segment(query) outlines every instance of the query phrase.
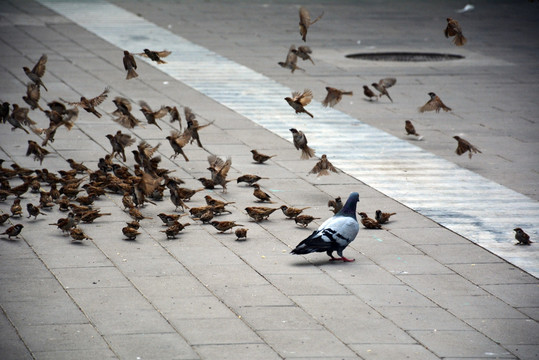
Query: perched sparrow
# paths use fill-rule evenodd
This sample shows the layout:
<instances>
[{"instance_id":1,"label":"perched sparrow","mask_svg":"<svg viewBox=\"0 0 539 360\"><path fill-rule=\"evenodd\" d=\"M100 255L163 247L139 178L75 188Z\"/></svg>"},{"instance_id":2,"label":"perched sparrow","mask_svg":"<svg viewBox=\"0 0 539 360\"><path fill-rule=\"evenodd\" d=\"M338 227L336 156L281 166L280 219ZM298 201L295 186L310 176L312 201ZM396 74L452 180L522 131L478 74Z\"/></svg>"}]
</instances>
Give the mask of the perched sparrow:
<instances>
[{"instance_id":1,"label":"perched sparrow","mask_svg":"<svg viewBox=\"0 0 539 360\"><path fill-rule=\"evenodd\" d=\"M163 221L164 225L169 226L173 225L173 223L179 219L179 218L184 215L172 214L159 213L158 216L162 221Z\"/></svg>"},{"instance_id":2,"label":"perched sparrow","mask_svg":"<svg viewBox=\"0 0 539 360\"><path fill-rule=\"evenodd\" d=\"M56 200L59 206L59 210L64 212L69 210L70 201L68 197L66 195L62 195L62 197Z\"/></svg>"},{"instance_id":3,"label":"perched sparrow","mask_svg":"<svg viewBox=\"0 0 539 360\"><path fill-rule=\"evenodd\" d=\"M328 201L328 207L329 207L334 209L329 209L335 214L336 214L342 209L343 205L342 201L340 196L336 198Z\"/></svg>"},{"instance_id":4,"label":"perched sparrow","mask_svg":"<svg viewBox=\"0 0 539 360\"><path fill-rule=\"evenodd\" d=\"M263 220L267 220L272 213L280 208L255 207L254 207L246 207L245 210L249 216L250 217L256 222L259 222Z\"/></svg>"},{"instance_id":5,"label":"perched sparrow","mask_svg":"<svg viewBox=\"0 0 539 360\"><path fill-rule=\"evenodd\" d=\"M135 70L136 68L137 70L137 65L135 60L132 54L128 51L124 50L123 53L124 54L123 58L123 62L124 68L127 72L126 79L127 80L137 77L138 77L138 75Z\"/></svg>"},{"instance_id":6,"label":"perched sparrow","mask_svg":"<svg viewBox=\"0 0 539 360\"><path fill-rule=\"evenodd\" d=\"M419 108L419 112L424 113L422 112L429 111L436 111L438 114L441 108L442 109L447 112L452 110L452 109L446 106L442 101L435 93L431 92L429 92L430 99L426 104Z\"/></svg>"},{"instance_id":7,"label":"perched sparrow","mask_svg":"<svg viewBox=\"0 0 539 360\"><path fill-rule=\"evenodd\" d=\"M227 174L231 167L231 159L229 156L226 161L225 161L215 155L209 155L208 158L209 166L208 170L210 170L212 179L215 185L221 185L223 189L223 193L227 191L226 185L228 181L226 179Z\"/></svg>"},{"instance_id":8,"label":"perched sparrow","mask_svg":"<svg viewBox=\"0 0 539 360\"><path fill-rule=\"evenodd\" d=\"M183 200L179 193L179 188L175 182L168 180L165 185L169 188L170 194L170 198L171 202L175 205L175 211L177 211L178 207L181 207L182 211L186 208L190 208L183 202Z\"/></svg>"},{"instance_id":9,"label":"perched sparrow","mask_svg":"<svg viewBox=\"0 0 539 360\"><path fill-rule=\"evenodd\" d=\"M304 227L307 227L312 221L318 219L322 219L320 218L316 218L312 216L308 215L299 215L294 218L296 224L300 225Z\"/></svg>"},{"instance_id":10,"label":"perched sparrow","mask_svg":"<svg viewBox=\"0 0 539 360\"><path fill-rule=\"evenodd\" d=\"M361 213L357 213L361 216L361 222L365 228L370 229L380 229L382 228L380 224L374 219L368 217L366 213L362 212L359 212Z\"/></svg>"},{"instance_id":11,"label":"perched sparrow","mask_svg":"<svg viewBox=\"0 0 539 360\"><path fill-rule=\"evenodd\" d=\"M31 140L28 140L28 146L26 154L26 156L33 155L34 155L34 159L35 161L39 160L41 165L43 160L45 156L49 154L49 151L41 147L35 142Z\"/></svg>"},{"instance_id":12,"label":"perched sparrow","mask_svg":"<svg viewBox=\"0 0 539 360\"><path fill-rule=\"evenodd\" d=\"M341 90L331 87L326 87L327 93L327 94L325 98L322 103L323 106L328 107L333 107L341 101L343 95L347 95L352 96L354 92L350 91L345 91Z\"/></svg>"},{"instance_id":13,"label":"perched sparrow","mask_svg":"<svg viewBox=\"0 0 539 360\"><path fill-rule=\"evenodd\" d=\"M38 108L42 111L44 111L42 107L38 103L40 99L40 90L39 86L34 83L28 83L27 85L27 89L26 96L22 97L25 102L29 105L30 105L31 109L34 110Z\"/></svg>"},{"instance_id":14,"label":"perched sparrow","mask_svg":"<svg viewBox=\"0 0 539 360\"><path fill-rule=\"evenodd\" d=\"M26 181L21 184L17 186L10 189L9 190L11 194L17 196L17 198L18 198L25 194L28 190L30 186L30 182L28 181Z\"/></svg>"},{"instance_id":15,"label":"perched sparrow","mask_svg":"<svg viewBox=\"0 0 539 360\"><path fill-rule=\"evenodd\" d=\"M40 207L38 206L34 206L33 204L29 203L27 205L27 210L29 214L28 218L34 216L34 219L36 219L38 215L46 215L46 214L40 211Z\"/></svg>"},{"instance_id":16,"label":"perched sparrow","mask_svg":"<svg viewBox=\"0 0 539 360\"><path fill-rule=\"evenodd\" d=\"M531 245L532 241L530 239L529 235L526 233L520 228L516 228L513 230L517 233L515 233L515 238L518 242L514 245Z\"/></svg>"},{"instance_id":17,"label":"perched sparrow","mask_svg":"<svg viewBox=\"0 0 539 360\"><path fill-rule=\"evenodd\" d=\"M214 189L216 184L213 181L213 180L201 177L201 178L196 179L201 182L205 189L209 189L212 190Z\"/></svg>"},{"instance_id":18,"label":"perched sparrow","mask_svg":"<svg viewBox=\"0 0 539 360\"><path fill-rule=\"evenodd\" d=\"M150 217L145 217L140 211L140 210L135 207L131 207L129 210L129 215L135 220L140 221L144 219L153 219Z\"/></svg>"},{"instance_id":19,"label":"perched sparrow","mask_svg":"<svg viewBox=\"0 0 539 360\"><path fill-rule=\"evenodd\" d=\"M41 79L42 78L44 74L46 69L47 55L43 54L31 71L28 67L23 67L24 72L25 72L29 79L33 81L36 85L41 86L47 91L49 91L48 90L43 83Z\"/></svg>"},{"instance_id":20,"label":"perched sparrow","mask_svg":"<svg viewBox=\"0 0 539 360\"><path fill-rule=\"evenodd\" d=\"M375 216L375 220L380 224L383 224L388 222L391 216L397 214L395 213L387 213L383 212L380 210L376 210Z\"/></svg>"},{"instance_id":21,"label":"perched sparrow","mask_svg":"<svg viewBox=\"0 0 539 360\"><path fill-rule=\"evenodd\" d=\"M394 78L385 78L378 81L380 82L377 83L372 83L371 86L373 86L379 93L380 91L380 97L384 95L385 95L393 102L386 89L391 87L395 84L397 80Z\"/></svg>"},{"instance_id":22,"label":"perched sparrow","mask_svg":"<svg viewBox=\"0 0 539 360\"><path fill-rule=\"evenodd\" d=\"M70 230L70 235L72 239L72 242L80 242L86 239L90 240L94 240L92 238L85 234L83 230L79 228L74 228Z\"/></svg>"},{"instance_id":23,"label":"perched sparrow","mask_svg":"<svg viewBox=\"0 0 539 360\"><path fill-rule=\"evenodd\" d=\"M294 128L290 128L292 129L288 129L292 132L293 136L293 141L294 145L297 149L302 151L301 155L301 159L308 159L315 156L315 150L311 148L307 145L308 142L305 135L302 131L299 131Z\"/></svg>"},{"instance_id":24,"label":"perched sparrow","mask_svg":"<svg viewBox=\"0 0 539 360\"><path fill-rule=\"evenodd\" d=\"M188 223L182 224L177 221L174 221L166 230L162 230L161 232L165 232L167 237L167 239L175 238L176 235L185 228L185 227L190 225L190 223Z\"/></svg>"},{"instance_id":25,"label":"perched sparrow","mask_svg":"<svg viewBox=\"0 0 539 360\"><path fill-rule=\"evenodd\" d=\"M144 49L143 51L145 52L141 53L136 54L138 55L150 58L150 59L158 64L166 64L165 60L161 60L161 57L166 57L171 54L171 51L163 50L165 51L152 51L148 49Z\"/></svg>"},{"instance_id":26,"label":"perched sparrow","mask_svg":"<svg viewBox=\"0 0 539 360\"><path fill-rule=\"evenodd\" d=\"M254 161L260 164L264 163L265 162L273 157L278 156L276 155L267 155L260 153L256 150L251 150L252 156Z\"/></svg>"},{"instance_id":27,"label":"perched sparrow","mask_svg":"<svg viewBox=\"0 0 539 360\"><path fill-rule=\"evenodd\" d=\"M315 20L311 21L310 14L308 10L304 7L302 6L299 10L299 31L303 41L306 41L306 37L308 29L311 25L317 22L324 14L324 12L321 13Z\"/></svg>"},{"instance_id":28,"label":"perched sparrow","mask_svg":"<svg viewBox=\"0 0 539 360\"><path fill-rule=\"evenodd\" d=\"M20 129L24 131L28 134L30 133L21 125L26 125L31 127L37 123L28 117L29 110L31 109L27 108L19 107L18 104L12 104L12 110L11 114L8 118L7 121L13 126L12 131L16 129Z\"/></svg>"},{"instance_id":29,"label":"perched sparrow","mask_svg":"<svg viewBox=\"0 0 539 360\"><path fill-rule=\"evenodd\" d=\"M302 209L298 208L289 207L285 205L282 205L280 208L285 216L289 219L292 219L301 214L301 212L309 208L310 207L300 208Z\"/></svg>"},{"instance_id":30,"label":"perched sparrow","mask_svg":"<svg viewBox=\"0 0 539 360\"><path fill-rule=\"evenodd\" d=\"M72 169L77 171L77 173L84 173L90 170L85 166L84 166L82 162L80 163L79 163L74 160L70 158L71 159L67 159L67 161Z\"/></svg>"},{"instance_id":31,"label":"perched sparrow","mask_svg":"<svg viewBox=\"0 0 539 360\"><path fill-rule=\"evenodd\" d=\"M206 206L196 207L191 208L189 211L191 216L196 218L201 216L203 214L208 211L212 211L213 213L213 206L209 205Z\"/></svg>"},{"instance_id":32,"label":"perched sparrow","mask_svg":"<svg viewBox=\"0 0 539 360\"><path fill-rule=\"evenodd\" d=\"M287 59L283 62L278 62L279 65L284 68L290 69L293 74L295 70L298 70L305 71L305 70L297 66L297 55L296 51L297 51L294 45L290 45L292 46L289 49L286 58Z\"/></svg>"},{"instance_id":33,"label":"perched sparrow","mask_svg":"<svg viewBox=\"0 0 539 360\"><path fill-rule=\"evenodd\" d=\"M0 122L3 123L7 122L8 119L10 115L10 104L7 102L3 102L1 106L0 107Z\"/></svg>"},{"instance_id":34,"label":"perched sparrow","mask_svg":"<svg viewBox=\"0 0 539 360\"><path fill-rule=\"evenodd\" d=\"M306 88L303 93L297 92L292 92L292 98L286 96L285 99L290 106L294 109L296 114L303 112L307 114L312 118L314 117L311 113L305 110L304 106L307 106L311 101L313 97L312 91Z\"/></svg>"},{"instance_id":35,"label":"perched sparrow","mask_svg":"<svg viewBox=\"0 0 539 360\"><path fill-rule=\"evenodd\" d=\"M311 57L310 54L312 54L312 51L309 46L299 46L297 50L295 49L291 49L292 52L299 57L305 61L308 60L310 60L314 66L314 62Z\"/></svg>"},{"instance_id":36,"label":"perched sparrow","mask_svg":"<svg viewBox=\"0 0 539 360\"><path fill-rule=\"evenodd\" d=\"M364 91L364 95L369 98L370 101L372 101L372 98L376 98L374 99L378 100L378 95L377 95L366 85L363 86Z\"/></svg>"},{"instance_id":37,"label":"perched sparrow","mask_svg":"<svg viewBox=\"0 0 539 360\"><path fill-rule=\"evenodd\" d=\"M204 125L200 125L195 115L189 107L184 107L184 114L186 119L187 127L186 131L191 137L190 143L197 142L197 147L204 148L200 140L198 131L211 125L214 121L211 122Z\"/></svg>"},{"instance_id":38,"label":"perched sparrow","mask_svg":"<svg viewBox=\"0 0 539 360\"><path fill-rule=\"evenodd\" d=\"M447 18L447 26L444 31L444 34L446 38L455 36L454 37L453 42L456 46L462 46L466 44L467 40L464 36L460 25L457 20L455 20L451 18Z\"/></svg>"},{"instance_id":39,"label":"perched sparrow","mask_svg":"<svg viewBox=\"0 0 539 360\"><path fill-rule=\"evenodd\" d=\"M168 112L164 106L160 106L162 107L157 111L153 111L150 107L145 101L141 100L139 102L140 108L141 106L140 110L144 115L148 123L148 124L152 124L156 126L161 130L162 130L160 126L157 124L156 119L158 119L164 117Z\"/></svg>"},{"instance_id":40,"label":"perched sparrow","mask_svg":"<svg viewBox=\"0 0 539 360\"><path fill-rule=\"evenodd\" d=\"M250 174L246 174L237 178L237 183L244 182L250 185L252 185L262 179L268 179L268 178Z\"/></svg>"},{"instance_id":41,"label":"perched sparrow","mask_svg":"<svg viewBox=\"0 0 539 360\"><path fill-rule=\"evenodd\" d=\"M79 102L70 102L60 99L62 101L66 103L71 105L80 107L86 111L95 115L96 117L101 118L102 114L97 111L94 107L101 104L108 96L110 89L109 87L106 87L102 93L94 98L88 99L85 96L81 97Z\"/></svg>"},{"instance_id":42,"label":"perched sparrow","mask_svg":"<svg viewBox=\"0 0 539 360\"><path fill-rule=\"evenodd\" d=\"M109 216L113 214L111 213L100 213L99 210L90 210L81 214L80 219L83 223L93 223L94 220L103 216Z\"/></svg>"},{"instance_id":43,"label":"perched sparrow","mask_svg":"<svg viewBox=\"0 0 539 360\"><path fill-rule=\"evenodd\" d=\"M138 221L134 220L130 222L126 222L128 228L129 227L133 229L138 230L140 227L140 223Z\"/></svg>"},{"instance_id":44,"label":"perched sparrow","mask_svg":"<svg viewBox=\"0 0 539 360\"><path fill-rule=\"evenodd\" d=\"M207 195L204 197L207 204L207 205L212 206L223 206L223 207L230 204L234 204L236 202L224 202L217 199L211 197L210 195Z\"/></svg>"},{"instance_id":45,"label":"perched sparrow","mask_svg":"<svg viewBox=\"0 0 539 360\"><path fill-rule=\"evenodd\" d=\"M141 234L140 232L139 232L135 229L129 226L125 226L127 227L122 228L122 232L127 239L130 240L135 240L137 236Z\"/></svg>"},{"instance_id":46,"label":"perched sparrow","mask_svg":"<svg viewBox=\"0 0 539 360\"><path fill-rule=\"evenodd\" d=\"M179 187L177 188L178 194L184 201L189 201L193 195L194 196L197 193L202 191L206 188L192 189L181 187Z\"/></svg>"},{"instance_id":47,"label":"perched sparrow","mask_svg":"<svg viewBox=\"0 0 539 360\"><path fill-rule=\"evenodd\" d=\"M203 224L206 224L213 220L214 216L214 212L210 209L208 209L197 217L193 219L202 221Z\"/></svg>"},{"instance_id":48,"label":"perched sparrow","mask_svg":"<svg viewBox=\"0 0 539 360\"><path fill-rule=\"evenodd\" d=\"M190 137L188 133L181 134L178 130L172 130L169 136L166 137L170 144L174 152L171 158L176 158L177 154L181 154L184 158L187 163L189 160L183 151L183 147L189 143Z\"/></svg>"},{"instance_id":49,"label":"perched sparrow","mask_svg":"<svg viewBox=\"0 0 539 360\"><path fill-rule=\"evenodd\" d=\"M1 215L0 216L0 225L3 225L10 217L10 215L6 213L5 213Z\"/></svg>"},{"instance_id":50,"label":"perched sparrow","mask_svg":"<svg viewBox=\"0 0 539 360\"><path fill-rule=\"evenodd\" d=\"M117 108L112 114L118 117L112 120L125 127L130 129L140 125L140 121L131 113L132 108L131 104L128 99L121 97L116 97L112 100Z\"/></svg>"},{"instance_id":51,"label":"perched sparrow","mask_svg":"<svg viewBox=\"0 0 539 360\"><path fill-rule=\"evenodd\" d=\"M466 140L461 138L457 136L452 137L458 142L457 148L455 152L460 156L466 152L469 152L469 157L471 160L473 152L474 153L481 153L481 151Z\"/></svg>"},{"instance_id":52,"label":"perched sparrow","mask_svg":"<svg viewBox=\"0 0 539 360\"><path fill-rule=\"evenodd\" d=\"M10 216L14 217L16 216L21 217L22 215L22 207L20 203L21 200L18 198L16 198L10 208L11 213L12 215Z\"/></svg>"},{"instance_id":53,"label":"perched sparrow","mask_svg":"<svg viewBox=\"0 0 539 360\"><path fill-rule=\"evenodd\" d=\"M50 224L48 225L54 225L58 227L63 232L67 232L71 230L73 228L77 226L77 219L75 218L75 214L72 212L70 212L67 218L62 218L58 219L56 223Z\"/></svg>"},{"instance_id":54,"label":"perched sparrow","mask_svg":"<svg viewBox=\"0 0 539 360\"><path fill-rule=\"evenodd\" d=\"M1 235L8 235L8 239L11 240L11 237L17 237L20 233L24 226L21 224L17 224L10 227L4 232L0 234Z\"/></svg>"},{"instance_id":55,"label":"perched sparrow","mask_svg":"<svg viewBox=\"0 0 539 360\"><path fill-rule=\"evenodd\" d=\"M245 241L246 239L248 229L244 228L239 228L235 230L235 234L237 238L236 237L236 241Z\"/></svg>"},{"instance_id":56,"label":"perched sparrow","mask_svg":"<svg viewBox=\"0 0 539 360\"><path fill-rule=\"evenodd\" d=\"M405 130L407 133L407 135L413 135L417 137L418 137L421 135L417 133L414 126L410 120L405 120Z\"/></svg>"},{"instance_id":57,"label":"perched sparrow","mask_svg":"<svg viewBox=\"0 0 539 360\"><path fill-rule=\"evenodd\" d=\"M119 129L114 136L110 134L106 135L109 140L112 147L112 151L111 155L114 156L121 155L124 162L126 161L125 148L132 145L137 141L133 137L132 139L130 134L123 134Z\"/></svg>"},{"instance_id":58,"label":"perched sparrow","mask_svg":"<svg viewBox=\"0 0 539 360\"><path fill-rule=\"evenodd\" d=\"M230 230L234 227L239 226L244 226L240 224L237 224L233 221L213 221L212 220L211 225L221 233L223 233L228 230Z\"/></svg>"},{"instance_id":59,"label":"perched sparrow","mask_svg":"<svg viewBox=\"0 0 539 360\"><path fill-rule=\"evenodd\" d=\"M267 201L271 203L271 196L269 195L265 192L261 190L259 185L257 184L255 184L251 185L255 188L253 192L253 195L260 200L258 201L261 202Z\"/></svg>"},{"instance_id":60,"label":"perched sparrow","mask_svg":"<svg viewBox=\"0 0 539 360\"><path fill-rule=\"evenodd\" d=\"M319 174L316 176L323 176L330 175L329 171L331 171L337 174L337 170L331 163L327 158L326 154L323 154L318 162L309 173L310 174Z\"/></svg>"}]
</instances>

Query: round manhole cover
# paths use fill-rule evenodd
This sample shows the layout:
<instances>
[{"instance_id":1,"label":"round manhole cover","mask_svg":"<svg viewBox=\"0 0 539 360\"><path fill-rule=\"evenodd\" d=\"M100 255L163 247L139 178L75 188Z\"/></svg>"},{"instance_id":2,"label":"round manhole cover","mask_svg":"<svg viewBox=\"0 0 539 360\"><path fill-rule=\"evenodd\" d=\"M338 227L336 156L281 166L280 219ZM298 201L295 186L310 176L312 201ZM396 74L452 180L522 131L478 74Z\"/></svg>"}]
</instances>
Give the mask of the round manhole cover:
<instances>
[{"instance_id":1,"label":"round manhole cover","mask_svg":"<svg viewBox=\"0 0 539 360\"><path fill-rule=\"evenodd\" d=\"M431 53L407 52L381 52L377 53L366 53L350 54L345 56L348 58L361 60L376 61L410 62L444 61L463 59L465 56L451 54Z\"/></svg>"}]
</instances>

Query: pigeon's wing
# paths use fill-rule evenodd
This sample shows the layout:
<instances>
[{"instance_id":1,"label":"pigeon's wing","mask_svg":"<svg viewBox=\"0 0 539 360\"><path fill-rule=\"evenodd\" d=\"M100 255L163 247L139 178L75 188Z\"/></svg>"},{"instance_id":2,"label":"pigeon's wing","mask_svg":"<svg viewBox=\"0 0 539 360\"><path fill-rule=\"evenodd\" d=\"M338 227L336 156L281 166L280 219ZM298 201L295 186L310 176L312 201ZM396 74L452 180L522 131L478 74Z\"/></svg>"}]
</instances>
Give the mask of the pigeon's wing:
<instances>
[{"instance_id":1,"label":"pigeon's wing","mask_svg":"<svg viewBox=\"0 0 539 360\"><path fill-rule=\"evenodd\" d=\"M305 89L304 91L297 100L304 106L308 105L311 101L313 97L312 91L308 89Z\"/></svg>"},{"instance_id":2,"label":"pigeon's wing","mask_svg":"<svg viewBox=\"0 0 539 360\"><path fill-rule=\"evenodd\" d=\"M397 80L394 78L384 78L379 81L379 85L380 85L386 88L389 88L396 84Z\"/></svg>"},{"instance_id":3,"label":"pigeon's wing","mask_svg":"<svg viewBox=\"0 0 539 360\"><path fill-rule=\"evenodd\" d=\"M38 61L34 67L33 66L32 72L34 73L41 78L44 74L46 69L47 55L45 54L43 54Z\"/></svg>"},{"instance_id":4,"label":"pigeon's wing","mask_svg":"<svg viewBox=\"0 0 539 360\"><path fill-rule=\"evenodd\" d=\"M337 244L343 246L347 245L355 239L359 230L359 225L356 219L346 216L333 216L325 221L318 229L325 232L326 236L331 236Z\"/></svg>"},{"instance_id":5,"label":"pigeon's wing","mask_svg":"<svg viewBox=\"0 0 539 360\"><path fill-rule=\"evenodd\" d=\"M164 50L162 51L158 51L156 52L159 57L166 57L170 55L171 53L171 51Z\"/></svg>"},{"instance_id":6,"label":"pigeon's wing","mask_svg":"<svg viewBox=\"0 0 539 360\"><path fill-rule=\"evenodd\" d=\"M103 102L108 96L110 89L109 87L106 87L103 92L99 95L89 100L92 106L97 106Z\"/></svg>"}]
</instances>

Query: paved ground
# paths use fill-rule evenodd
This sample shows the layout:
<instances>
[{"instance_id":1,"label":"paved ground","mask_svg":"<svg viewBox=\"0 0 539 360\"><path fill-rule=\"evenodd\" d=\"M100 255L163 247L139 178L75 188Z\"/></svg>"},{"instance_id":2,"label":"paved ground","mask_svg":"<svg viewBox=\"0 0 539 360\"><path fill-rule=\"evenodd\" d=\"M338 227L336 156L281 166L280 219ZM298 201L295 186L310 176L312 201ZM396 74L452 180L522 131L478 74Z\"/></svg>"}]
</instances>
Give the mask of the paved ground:
<instances>
[{"instance_id":1,"label":"paved ground","mask_svg":"<svg viewBox=\"0 0 539 360\"><path fill-rule=\"evenodd\" d=\"M73 101L82 95L95 96L110 84L112 95L146 100L155 108L163 103L192 107L201 122L216 121L200 133L206 149L189 146L185 149L191 161L167 160L172 153L164 137L172 127L162 120L163 132L154 127L136 128L132 133L154 145L161 141L162 166L173 168L190 189L200 187L195 178L208 175L206 158L210 153L233 156L232 178L248 172L271 178L260 183L276 199L273 205L310 206L309 214L327 219L327 199L357 190L361 196L360 209L371 214L378 208L391 209L399 216L382 231L362 231L345 253L357 261L350 264L330 264L322 253L298 258L287 253L317 226L301 229L276 212L267 222L251 223L242 208L256 204L249 187L230 183L228 193L205 191L194 196L189 206L202 206L204 193L236 202L222 220L236 220L249 228L247 242L236 242L233 235L217 233L213 227L193 223L175 240L166 240L156 214L175 210L169 199L144 207L141 212L155 219L142 221L143 233L135 242L122 241L121 228L130 217L122 211L120 195L103 196L95 204L112 215L80 227L94 239L77 246L49 224L66 215L55 209L36 219L14 220L26 225L19 241L0 240L1 352L4 358L70 359L75 358L207 359L350 358L377 359L539 358L537 327L538 287L537 279L469 241L343 173L319 180L305 174L316 161L295 161L300 157L289 141L273 134L244 117L139 60L139 79L127 82L120 63L121 50L35 2L2 2L0 42L1 100L20 103L26 79L20 67L32 65L43 53L48 53L45 102L61 97ZM359 96L338 105L342 111L402 138L402 119L411 118L427 139L416 145L537 200L539 140L534 99L537 92L536 48L537 5L526 2L475 3L475 11L459 16L471 44L461 50L451 46L438 30L458 6L446 2L380 3L331 2L333 6L309 4L313 16L325 9L325 17L308 32L309 44L316 49L316 66L293 76L277 66L292 41L298 45L296 5L284 3L242 2L221 3L171 2L114 2L121 7L292 88L334 85L360 93L362 85L393 74L399 80L391 93L396 103L382 102L366 109ZM96 160L111 149L105 135L121 128L105 114L100 120L82 111L73 131L60 130L42 166L54 171L68 168L65 158L76 158L95 170ZM459 53L467 56L463 63L388 65L345 61L342 55L372 48L377 50L412 49ZM39 138L1 127L1 158L32 168L42 168L25 154L27 140ZM414 110L426 100L425 88L433 85L456 114L435 122L433 116L419 117ZM451 136L456 132L471 138L484 154L474 162L454 156ZM279 155L266 165L253 164L249 152L254 146ZM21 203L37 203L37 195L27 193ZM45 127L45 116L33 111L31 117ZM99 109L110 113L115 107L107 100ZM8 212L12 197L0 205L2 212Z\"/></svg>"}]
</instances>

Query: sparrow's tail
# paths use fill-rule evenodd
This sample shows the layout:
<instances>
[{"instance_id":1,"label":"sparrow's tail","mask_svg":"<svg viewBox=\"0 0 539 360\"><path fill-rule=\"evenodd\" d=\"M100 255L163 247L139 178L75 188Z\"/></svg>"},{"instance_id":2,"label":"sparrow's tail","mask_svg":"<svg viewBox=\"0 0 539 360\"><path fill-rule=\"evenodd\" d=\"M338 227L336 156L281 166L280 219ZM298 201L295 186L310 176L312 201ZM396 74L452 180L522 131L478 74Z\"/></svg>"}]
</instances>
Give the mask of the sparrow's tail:
<instances>
[{"instance_id":1,"label":"sparrow's tail","mask_svg":"<svg viewBox=\"0 0 539 360\"><path fill-rule=\"evenodd\" d=\"M467 40L463 35L462 33L458 33L454 38L454 40L453 41L456 46L462 46L466 44Z\"/></svg>"},{"instance_id":2,"label":"sparrow's tail","mask_svg":"<svg viewBox=\"0 0 539 360\"><path fill-rule=\"evenodd\" d=\"M304 112L310 116L311 118L315 118L314 117L311 113L304 109Z\"/></svg>"},{"instance_id":3,"label":"sparrow's tail","mask_svg":"<svg viewBox=\"0 0 539 360\"><path fill-rule=\"evenodd\" d=\"M315 150L306 145L305 147L300 150L302 150L301 159L304 160L311 158L315 156Z\"/></svg>"},{"instance_id":4,"label":"sparrow's tail","mask_svg":"<svg viewBox=\"0 0 539 360\"><path fill-rule=\"evenodd\" d=\"M342 92L343 95L348 95L352 96L353 95L353 91L348 91L346 92Z\"/></svg>"},{"instance_id":5,"label":"sparrow's tail","mask_svg":"<svg viewBox=\"0 0 539 360\"><path fill-rule=\"evenodd\" d=\"M165 64L168 63L163 60L160 59L156 62L159 64Z\"/></svg>"},{"instance_id":6,"label":"sparrow's tail","mask_svg":"<svg viewBox=\"0 0 539 360\"><path fill-rule=\"evenodd\" d=\"M127 73L126 80L138 77L138 75L134 69L129 69Z\"/></svg>"}]
</instances>

